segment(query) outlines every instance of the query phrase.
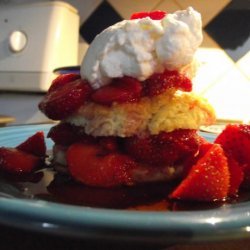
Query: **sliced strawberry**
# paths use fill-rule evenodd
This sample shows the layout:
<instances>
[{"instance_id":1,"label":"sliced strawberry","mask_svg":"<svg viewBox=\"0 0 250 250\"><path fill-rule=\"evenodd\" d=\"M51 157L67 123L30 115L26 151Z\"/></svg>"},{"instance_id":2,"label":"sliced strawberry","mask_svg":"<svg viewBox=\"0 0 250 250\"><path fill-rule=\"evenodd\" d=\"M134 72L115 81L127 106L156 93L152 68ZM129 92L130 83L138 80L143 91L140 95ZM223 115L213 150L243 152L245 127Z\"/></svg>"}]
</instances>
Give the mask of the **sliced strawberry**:
<instances>
[{"instance_id":1,"label":"sliced strawberry","mask_svg":"<svg viewBox=\"0 0 250 250\"><path fill-rule=\"evenodd\" d=\"M199 136L197 135L195 130L182 129L167 133L162 131L159 135L145 136L135 136L124 139L124 147L126 152L131 156L137 160L137 161L154 165L165 165L172 164L183 161L188 155L193 155L197 152L199 144Z\"/></svg>"},{"instance_id":2,"label":"sliced strawberry","mask_svg":"<svg viewBox=\"0 0 250 250\"><path fill-rule=\"evenodd\" d=\"M178 89L183 91L190 92L192 89L192 84L191 80L177 71L172 71L166 70L162 73L158 73L154 74L146 80L143 83L144 87L143 91L146 96L153 96L158 95L164 92L168 89L175 88L173 89Z\"/></svg>"},{"instance_id":3,"label":"sliced strawberry","mask_svg":"<svg viewBox=\"0 0 250 250\"><path fill-rule=\"evenodd\" d=\"M250 189L250 168L248 164L243 164L245 165L240 165L241 169L242 167L243 173L243 180L241 184L241 188L242 187L246 189Z\"/></svg>"},{"instance_id":4,"label":"sliced strawberry","mask_svg":"<svg viewBox=\"0 0 250 250\"><path fill-rule=\"evenodd\" d=\"M46 147L45 143L44 132L42 131L38 131L16 147L19 150L41 157L45 157L46 153Z\"/></svg>"},{"instance_id":5,"label":"sliced strawberry","mask_svg":"<svg viewBox=\"0 0 250 250\"><path fill-rule=\"evenodd\" d=\"M89 144L77 143L70 146L67 152L66 157L69 169L70 172L74 179L83 183L87 185L94 186L107 187L123 185L131 185L132 183L130 171L135 165L134 161L127 156L119 153L112 153L104 154L102 147L97 145Z\"/></svg>"},{"instance_id":6,"label":"sliced strawberry","mask_svg":"<svg viewBox=\"0 0 250 250\"><path fill-rule=\"evenodd\" d=\"M239 187L243 179L243 171L241 167L239 165L233 158L228 158L227 156L229 170L230 176L230 182L228 195L230 196L234 196L238 195ZM199 153L194 157L190 157L185 161L184 166L183 174L184 178L187 176L192 166L196 164L198 160L202 158L208 151L213 145L212 143L204 141L200 146L199 149Z\"/></svg>"},{"instance_id":7,"label":"sliced strawberry","mask_svg":"<svg viewBox=\"0 0 250 250\"><path fill-rule=\"evenodd\" d=\"M244 171L243 169L235 159L231 157L228 157L228 163L230 175L230 183L229 192L229 196L237 196L239 189L240 186L244 178Z\"/></svg>"},{"instance_id":8,"label":"sliced strawberry","mask_svg":"<svg viewBox=\"0 0 250 250\"><path fill-rule=\"evenodd\" d=\"M229 188L230 176L228 166L227 159L224 154L223 150L219 144L213 144L203 157L199 159L197 163L192 167L188 175L171 194L170 197L176 199L184 200L205 201L210 201L222 200L226 198L228 194Z\"/></svg>"},{"instance_id":9,"label":"sliced strawberry","mask_svg":"<svg viewBox=\"0 0 250 250\"><path fill-rule=\"evenodd\" d=\"M52 127L48 133L47 137L52 139L53 140L55 144L64 145L62 146L67 146L77 141L78 139L78 133L76 133L76 131L75 126L72 125L68 123L60 123L55 126Z\"/></svg>"},{"instance_id":10,"label":"sliced strawberry","mask_svg":"<svg viewBox=\"0 0 250 250\"><path fill-rule=\"evenodd\" d=\"M31 154L22 151L17 149L1 147L0 150L0 169L10 173L19 174L25 173L29 173L42 164L41 158L40 158Z\"/></svg>"},{"instance_id":11,"label":"sliced strawberry","mask_svg":"<svg viewBox=\"0 0 250 250\"><path fill-rule=\"evenodd\" d=\"M189 173L192 167L196 164L198 160L202 158L212 146L213 144L209 142L203 140L199 146L198 153L194 155L191 155L184 161L183 166L183 178L185 178Z\"/></svg>"},{"instance_id":12,"label":"sliced strawberry","mask_svg":"<svg viewBox=\"0 0 250 250\"><path fill-rule=\"evenodd\" d=\"M59 88L66 84L75 80L80 79L80 75L78 74L70 73L68 74L63 74L58 76L57 78L53 80L51 85L49 89L48 88L48 92L50 92L54 91Z\"/></svg>"},{"instance_id":13,"label":"sliced strawberry","mask_svg":"<svg viewBox=\"0 0 250 250\"><path fill-rule=\"evenodd\" d=\"M241 164L250 164L250 153L249 155L250 149L250 125L240 124L230 124L226 126L226 127L222 132L216 139L215 142L221 144L226 153L233 157Z\"/></svg>"},{"instance_id":14,"label":"sliced strawberry","mask_svg":"<svg viewBox=\"0 0 250 250\"><path fill-rule=\"evenodd\" d=\"M163 11L157 10L156 11L148 12L141 12L133 13L130 18L131 19L140 19L144 18L149 17L154 20L160 20L164 18L165 17L167 13Z\"/></svg>"},{"instance_id":15,"label":"sliced strawberry","mask_svg":"<svg viewBox=\"0 0 250 250\"><path fill-rule=\"evenodd\" d=\"M142 86L140 82L134 78L125 76L125 77L120 78L116 78L108 85L102 87L98 89L93 93L91 97L94 102L106 105L110 105L114 102L122 103L120 102L132 102L137 101L140 96L141 96Z\"/></svg>"},{"instance_id":16,"label":"sliced strawberry","mask_svg":"<svg viewBox=\"0 0 250 250\"><path fill-rule=\"evenodd\" d=\"M68 146L73 143L81 141L86 143L89 142L94 142L95 140L95 138L86 134L85 133L84 128L72 125L68 123L60 123L55 126L51 128L47 136L47 137L52 139L55 143L56 144L62 145L64 146Z\"/></svg>"},{"instance_id":17,"label":"sliced strawberry","mask_svg":"<svg viewBox=\"0 0 250 250\"><path fill-rule=\"evenodd\" d=\"M233 159L237 161L240 166L242 167L244 174L244 178L243 185L246 186L250 186L250 152L250 125L242 124L230 124L226 126L226 128L221 132L223 133L219 134L215 141L217 143L221 144L221 145L229 159L233 158Z\"/></svg>"},{"instance_id":18,"label":"sliced strawberry","mask_svg":"<svg viewBox=\"0 0 250 250\"><path fill-rule=\"evenodd\" d=\"M75 80L67 83L68 84L63 84L59 87L55 88L54 90L47 93L43 99L39 104L39 109L46 115L51 119L56 120L60 120L66 118L77 110L88 98L92 90L87 81L79 79Z\"/></svg>"}]
</instances>

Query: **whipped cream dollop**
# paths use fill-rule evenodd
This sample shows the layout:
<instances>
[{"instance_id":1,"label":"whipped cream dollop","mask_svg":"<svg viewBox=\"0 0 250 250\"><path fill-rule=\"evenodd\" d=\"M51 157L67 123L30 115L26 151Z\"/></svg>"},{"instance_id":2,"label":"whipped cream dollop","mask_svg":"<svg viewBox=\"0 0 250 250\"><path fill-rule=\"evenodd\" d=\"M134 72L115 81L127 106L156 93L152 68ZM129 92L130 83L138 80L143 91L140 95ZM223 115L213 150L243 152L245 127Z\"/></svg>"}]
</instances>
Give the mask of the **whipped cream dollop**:
<instances>
[{"instance_id":1,"label":"whipped cream dollop","mask_svg":"<svg viewBox=\"0 0 250 250\"><path fill-rule=\"evenodd\" d=\"M179 70L192 62L194 54L202 41L202 28L201 15L191 7L185 10L177 11L172 14L168 14L161 20L153 20L148 17L140 19L130 20L125 20L109 27L97 35L89 47L84 57L81 67L81 77L87 79L93 88L97 89L105 85L109 84L112 78L125 76L130 76L142 81L146 79L156 72L161 72L165 69L174 70Z\"/></svg>"}]
</instances>

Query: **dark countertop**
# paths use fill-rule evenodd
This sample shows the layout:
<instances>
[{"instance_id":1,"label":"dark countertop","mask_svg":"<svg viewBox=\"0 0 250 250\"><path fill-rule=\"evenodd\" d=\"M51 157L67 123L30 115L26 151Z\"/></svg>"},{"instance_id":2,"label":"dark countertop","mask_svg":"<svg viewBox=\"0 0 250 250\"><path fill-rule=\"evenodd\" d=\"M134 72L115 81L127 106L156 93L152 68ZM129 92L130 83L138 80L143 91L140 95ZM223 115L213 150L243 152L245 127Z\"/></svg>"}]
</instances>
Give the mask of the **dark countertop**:
<instances>
[{"instance_id":1,"label":"dark countertop","mask_svg":"<svg viewBox=\"0 0 250 250\"><path fill-rule=\"evenodd\" d=\"M123 250L154 250L152 249L171 250L231 250L237 249L245 250L249 249L250 243L250 239L230 241L214 242L197 243L181 245L167 246L159 246L151 245L153 246L143 245L135 245L130 243L118 242L108 242L101 240L84 240L52 235L36 233L36 232L27 231L6 226L0 225L1 242L0 249L3 250L46 250L64 249L77 250L87 249L102 250L110 250L114 249Z\"/></svg>"},{"instance_id":2,"label":"dark countertop","mask_svg":"<svg viewBox=\"0 0 250 250\"><path fill-rule=\"evenodd\" d=\"M109 242L101 240L87 240L77 239L59 236L44 234L17 229L6 226L0 225L0 232L2 241L0 247L1 250L37 250L67 249L74 250L80 250L84 249L86 250L90 249L101 250L109 250L113 249L126 250L130 249L135 250L160 249L163 247L151 246L139 245L135 245L128 243L113 242Z\"/></svg>"}]
</instances>

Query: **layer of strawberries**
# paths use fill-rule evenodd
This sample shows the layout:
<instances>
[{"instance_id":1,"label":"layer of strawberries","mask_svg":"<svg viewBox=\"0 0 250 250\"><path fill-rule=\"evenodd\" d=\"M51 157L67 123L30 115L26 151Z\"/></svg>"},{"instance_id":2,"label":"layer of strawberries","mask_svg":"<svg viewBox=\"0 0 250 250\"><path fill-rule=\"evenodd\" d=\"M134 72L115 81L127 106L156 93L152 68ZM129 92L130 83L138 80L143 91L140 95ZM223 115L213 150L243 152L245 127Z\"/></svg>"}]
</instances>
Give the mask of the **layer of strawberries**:
<instances>
[{"instance_id":1,"label":"layer of strawberries","mask_svg":"<svg viewBox=\"0 0 250 250\"><path fill-rule=\"evenodd\" d=\"M83 105L88 102L93 102L101 105L110 106L115 102L117 103L136 102L140 100L141 98L146 96L150 97L159 95L171 89L186 91L192 91L192 82L185 76L175 71L170 71L166 70L162 73L154 74L145 81L141 82L135 78L125 76L121 78L114 78L111 83L96 90L93 89L86 80L82 79L79 74L66 74L58 76L53 82L47 93L39 105L40 110L49 118L55 120L62 120L73 114Z\"/></svg>"}]
</instances>

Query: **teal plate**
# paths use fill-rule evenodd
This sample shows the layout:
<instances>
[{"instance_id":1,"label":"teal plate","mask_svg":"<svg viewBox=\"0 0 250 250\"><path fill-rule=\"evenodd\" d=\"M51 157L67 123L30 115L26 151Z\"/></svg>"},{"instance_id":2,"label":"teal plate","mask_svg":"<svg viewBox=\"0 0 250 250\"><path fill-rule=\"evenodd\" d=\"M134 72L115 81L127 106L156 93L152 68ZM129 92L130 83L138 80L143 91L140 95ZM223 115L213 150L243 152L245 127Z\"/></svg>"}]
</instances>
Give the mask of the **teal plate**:
<instances>
[{"instance_id":1,"label":"teal plate","mask_svg":"<svg viewBox=\"0 0 250 250\"><path fill-rule=\"evenodd\" d=\"M46 201L41 199L23 197L10 183L0 180L0 223L11 226L29 230L67 236L72 236L84 239L104 239L145 243L153 243L170 244L188 242L195 242L236 239L249 237L250 227L250 202L241 202L234 204L226 204L218 208L213 208L206 210L186 211L148 212L111 209L106 209L75 206ZM6 127L0 129L0 146L13 147L17 145L31 135L37 131L43 130L46 134L52 125L27 125L21 126ZM214 140L214 134L202 133L204 137L210 140ZM46 140L47 147L51 149L52 141Z\"/></svg>"}]
</instances>

